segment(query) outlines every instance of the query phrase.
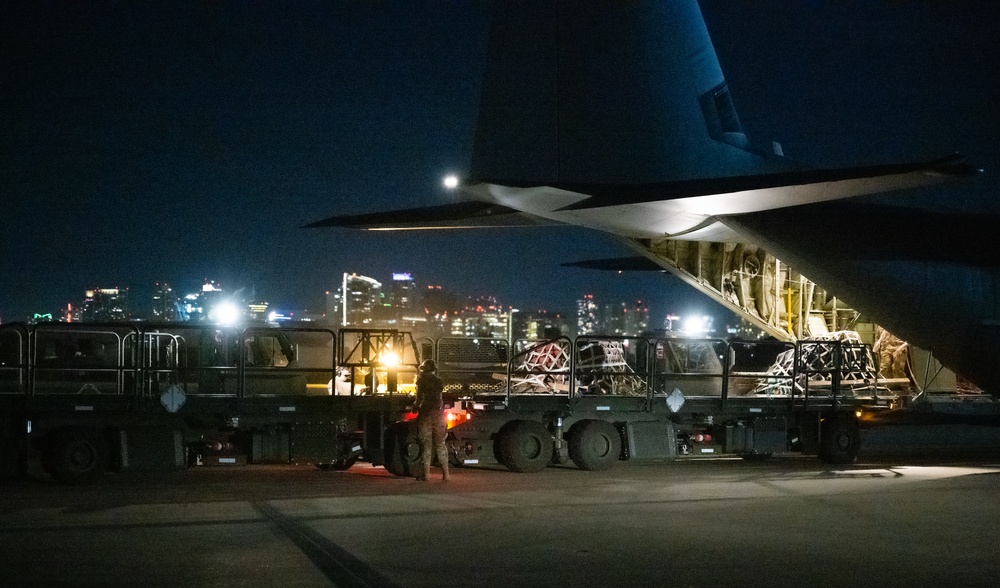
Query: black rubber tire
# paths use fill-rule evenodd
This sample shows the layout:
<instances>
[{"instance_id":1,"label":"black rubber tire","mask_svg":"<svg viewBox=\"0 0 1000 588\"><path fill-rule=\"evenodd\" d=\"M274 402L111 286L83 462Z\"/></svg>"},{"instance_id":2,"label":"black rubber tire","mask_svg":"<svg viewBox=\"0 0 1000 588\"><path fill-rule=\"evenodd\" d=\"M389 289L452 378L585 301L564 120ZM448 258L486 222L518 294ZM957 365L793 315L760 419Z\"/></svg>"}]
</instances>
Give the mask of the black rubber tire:
<instances>
[{"instance_id":1,"label":"black rubber tire","mask_svg":"<svg viewBox=\"0 0 1000 588\"><path fill-rule=\"evenodd\" d=\"M446 445L448 449L448 460L451 467L456 467L460 468L465 466L464 460L459 455L457 451L453 450L452 446L446 441Z\"/></svg>"},{"instance_id":2,"label":"black rubber tire","mask_svg":"<svg viewBox=\"0 0 1000 588\"><path fill-rule=\"evenodd\" d=\"M386 431L384 465L385 469L395 476L408 476L413 475L420 469L421 457L421 448L415 426L409 422L400 422L393 425Z\"/></svg>"},{"instance_id":3,"label":"black rubber tire","mask_svg":"<svg viewBox=\"0 0 1000 588\"><path fill-rule=\"evenodd\" d=\"M107 443L98 432L86 429L70 429L54 433L48 443L45 456L46 469L58 482L69 485L90 484L105 471L108 458Z\"/></svg>"},{"instance_id":4,"label":"black rubber tire","mask_svg":"<svg viewBox=\"0 0 1000 588\"><path fill-rule=\"evenodd\" d=\"M359 459L358 455L353 457L339 459L335 461L331 464L333 470L338 471L343 471L348 469L352 467Z\"/></svg>"},{"instance_id":5,"label":"black rubber tire","mask_svg":"<svg viewBox=\"0 0 1000 588\"><path fill-rule=\"evenodd\" d=\"M325 471L343 471L349 469L360 459L361 455L353 450L362 443L360 440L350 436L342 435L338 438L338 457L328 462L315 465Z\"/></svg>"},{"instance_id":6,"label":"black rubber tire","mask_svg":"<svg viewBox=\"0 0 1000 588\"><path fill-rule=\"evenodd\" d=\"M345 458L338 459L332 462L314 464L321 470L326 471L343 471L348 469L354 465L359 459L356 455L355 457Z\"/></svg>"},{"instance_id":7,"label":"black rubber tire","mask_svg":"<svg viewBox=\"0 0 1000 588\"><path fill-rule=\"evenodd\" d=\"M821 424L821 433L819 457L823 462L831 464L850 464L856 460L861 445L860 428L856 419L845 415L839 415L826 418Z\"/></svg>"},{"instance_id":8,"label":"black rubber tire","mask_svg":"<svg viewBox=\"0 0 1000 588\"><path fill-rule=\"evenodd\" d=\"M541 471L551 462L553 450L553 436L544 425L537 421L518 420L507 424L498 434L495 444L496 454L500 463L512 471L527 473Z\"/></svg>"},{"instance_id":9,"label":"black rubber tire","mask_svg":"<svg viewBox=\"0 0 1000 588\"><path fill-rule=\"evenodd\" d=\"M569 432L568 449L570 458L579 469L591 471L597 471L610 469L618 462L621 456L622 443L621 436L618 430L612 423L602 420L591 419L581 421L574 425Z\"/></svg>"}]
</instances>

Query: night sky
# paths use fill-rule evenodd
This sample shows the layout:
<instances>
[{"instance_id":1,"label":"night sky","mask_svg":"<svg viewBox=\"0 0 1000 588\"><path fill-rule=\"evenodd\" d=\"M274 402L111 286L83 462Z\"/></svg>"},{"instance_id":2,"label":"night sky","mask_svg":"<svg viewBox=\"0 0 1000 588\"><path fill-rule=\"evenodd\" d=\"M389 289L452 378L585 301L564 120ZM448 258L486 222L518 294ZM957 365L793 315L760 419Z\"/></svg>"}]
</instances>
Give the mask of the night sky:
<instances>
[{"instance_id":1,"label":"night sky","mask_svg":"<svg viewBox=\"0 0 1000 588\"><path fill-rule=\"evenodd\" d=\"M195 290L207 278L231 290L243 286L283 309L318 308L345 270L387 281L393 271L410 271L422 286L432 282L471 295L494 294L507 306L571 311L575 300L588 291L607 301L641 298L650 302L658 319L666 312L716 311L717 307L676 279L658 274L615 274L560 267L563 262L628 255L611 237L572 227L393 234L299 227L330 216L448 202L440 177L466 170L478 102L490 6L483 2L252 2L202 1L153 3L29 2L6 8L0 22L3 112L0 152L3 229L0 238L0 321L9 322L78 302L89 287L130 287L134 308L146 312L153 282L168 281L179 294ZM930 159L958 151L987 172L970 184L878 198L923 207L1000 215L1000 81L997 3L986 1L805 2L701 0L706 20L746 132L758 143L781 141L786 155L822 167Z\"/></svg>"}]
</instances>

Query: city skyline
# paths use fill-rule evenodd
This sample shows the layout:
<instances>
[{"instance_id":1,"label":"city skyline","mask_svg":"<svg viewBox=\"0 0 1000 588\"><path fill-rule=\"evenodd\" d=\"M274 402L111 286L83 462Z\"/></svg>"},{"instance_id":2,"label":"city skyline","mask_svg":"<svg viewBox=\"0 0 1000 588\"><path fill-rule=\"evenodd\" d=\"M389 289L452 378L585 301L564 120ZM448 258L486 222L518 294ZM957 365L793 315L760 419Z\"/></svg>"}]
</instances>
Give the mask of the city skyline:
<instances>
[{"instance_id":1,"label":"city skyline","mask_svg":"<svg viewBox=\"0 0 1000 588\"><path fill-rule=\"evenodd\" d=\"M236 301L245 305L267 304L268 311L278 311L281 317L293 318L304 315L308 321L323 317L331 324L343 324L338 312L331 307L331 299L340 296L339 289L323 291L323 301L311 308L280 307L270 302L267 295L246 296L245 292L257 292L254 288L239 284L231 289L219 281L206 278L199 285L175 289L170 282L163 280L155 282L149 293L130 286L109 288L95 287L83 289L79 299L67 301L58 308L35 313L34 318L42 320L64 320L70 313L75 321L93 321L93 305L111 306L114 310L106 310L101 316L106 320L199 320L203 316L208 319L208 309L198 308L192 312L191 302L196 296L208 294L219 300ZM604 297L583 291L568 307L530 307L504 301L489 293L460 291L444 288L456 301L456 307L461 310L474 310L476 305L491 305L501 312L515 311L530 315L563 315L580 330L594 332L591 328L578 324L581 301L590 300L597 315L609 314L619 307L643 308L647 316L644 325L651 329L663 328L675 310L652 311L653 305L643 299ZM348 276L374 282L380 287L403 275L415 283L416 299L420 303L427 288L441 290L443 286L432 278L422 282L407 272L392 272L388 282L379 282L378 278L354 272L344 272L340 286L345 285ZM723 307L718 307L712 319L722 324L736 324L739 320ZM32 317L10 320L0 317L4 323L31 321ZM170 296L177 305L173 312L167 310ZM622 318L606 320L622 322ZM143 291L143 296L136 295L136 291ZM703 314L699 308L693 314ZM331 311L339 315L331 318ZM666 303L657 306L670 306Z\"/></svg>"}]
</instances>

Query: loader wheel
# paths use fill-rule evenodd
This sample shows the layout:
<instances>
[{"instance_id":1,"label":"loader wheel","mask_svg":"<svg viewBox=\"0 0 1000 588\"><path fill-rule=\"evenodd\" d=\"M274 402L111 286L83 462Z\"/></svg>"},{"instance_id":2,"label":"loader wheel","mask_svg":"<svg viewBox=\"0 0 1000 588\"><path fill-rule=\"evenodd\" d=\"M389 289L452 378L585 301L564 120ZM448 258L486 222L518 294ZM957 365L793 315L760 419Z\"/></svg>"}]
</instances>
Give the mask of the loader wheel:
<instances>
[{"instance_id":1,"label":"loader wheel","mask_svg":"<svg viewBox=\"0 0 1000 588\"><path fill-rule=\"evenodd\" d=\"M350 468L360 459L356 456L352 457L338 459L331 464L333 470L338 471L342 471L346 470Z\"/></svg>"},{"instance_id":2,"label":"loader wheel","mask_svg":"<svg viewBox=\"0 0 1000 588\"><path fill-rule=\"evenodd\" d=\"M108 449L105 441L96 431L81 429L72 429L54 433L48 445L45 456L46 468L57 481L69 485L86 484L92 482L104 472L106 466Z\"/></svg>"},{"instance_id":3,"label":"loader wheel","mask_svg":"<svg viewBox=\"0 0 1000 588\"><path fill-rule=\"evenodd\" d=\"M819 457L823 462L833 464L848 464L854 462L860 449L860 430L856 419L845 416L835 416L825 419L821 424L821 433Z\"/></svg>"},{"instance_id":4,"label":"loader wheel","mask_svg":"<svg viewBox=\"0 0 1000 588\"><path fill-rule=\"evenodd\" d=\"M387 430L385 438L384 468L395 476L409 476L418 470L421 462L421 446L414 426L406 422L401 422L393 425Z\"/></svg>"},{"instance_id":5,"label":"loader wheel","mask_svg":"<svg viewBox=\"0 0 1000 588\"><path fill-rule=\"evenodd\" d=\"M337 459L331 462L319 463L315 464L318 469L325 471L343 471L348 469L354 465L358 460L359 458L355 456L355 457Z\"/></svg>"},{"instance_id":6,"label":"loader wheel","mask_svg":"<svg viewBox=\"0 0 1000 588\"><path fill-rule=\"evenodd\" d=\"M328 462L315 464L321 469L325 471L343 471L349 469L360 459L361 455L356 451L356 447L360 442L356 439L342 434L338 439L337 447L338 449L338 457Z\"/></svg>"},{"instance_id":7,"label":"loader wheel","mask_svg":"<svg viewBox=\"0 0 1000 588\"><path fill-rule=\"evenodd\" d=\"M592 471L606 470L614 466L620 458L622 445L621 437L617 429L612 423L602 420L585 420L576 424L570 431L568 447L570 458L580 469Z\"/></svg>"},{"instance_id":8,"label":"loader wheel","mask_svg":"<svg viewBox=\"0 0 1000 588\"><path fill-rule=\"evenodd\" d=\"M495 447L499 462L514 472L536 472L546 467L552 458L552 435L542 423L535 421L518 420L509 424L499 432Z\"/></svg>"}]
</instances>

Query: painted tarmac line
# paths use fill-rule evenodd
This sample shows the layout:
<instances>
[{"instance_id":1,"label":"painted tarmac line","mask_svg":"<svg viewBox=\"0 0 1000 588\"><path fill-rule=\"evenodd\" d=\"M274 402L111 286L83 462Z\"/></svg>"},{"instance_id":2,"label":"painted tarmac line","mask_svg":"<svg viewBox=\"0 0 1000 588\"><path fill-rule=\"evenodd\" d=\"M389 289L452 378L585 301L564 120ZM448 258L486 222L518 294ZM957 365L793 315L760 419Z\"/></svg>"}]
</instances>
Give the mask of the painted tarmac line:
<instances>
[{"instance_id":1,"label":"painted tarmac line","mask_svg":"<svg viewBox=\"0 0 1000 588\"><path fill-rule=\"evenodd\" d=\"M273 524L299 548L328 579L340 588L371 588L375 587L400 588L398 584L393 582L381 574L375 569L352 555L304 523L288 517L269 504L262 502L252 502L251 506Z\"/></svg>"}]
</instances>

